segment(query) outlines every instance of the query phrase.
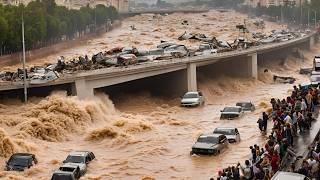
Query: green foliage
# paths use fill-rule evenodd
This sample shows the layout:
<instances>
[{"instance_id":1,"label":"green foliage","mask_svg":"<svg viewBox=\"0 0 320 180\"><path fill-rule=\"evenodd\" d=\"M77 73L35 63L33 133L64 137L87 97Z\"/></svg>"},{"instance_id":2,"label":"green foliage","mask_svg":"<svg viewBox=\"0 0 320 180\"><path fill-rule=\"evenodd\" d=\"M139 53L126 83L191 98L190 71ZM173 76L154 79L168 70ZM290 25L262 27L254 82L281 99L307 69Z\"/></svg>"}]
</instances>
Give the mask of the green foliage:
<instances>
[{"instance_id":1,"label":"green foliage","mask_svg":"<svg viewBox=\"0 0 320 180\"><path fill-rule=\"evenodd\" d=\"M297 25L307 27L308 23L308 21L311 26L314 26L315 20L319 20L320 14L320 1L318 0L312 0L310 4L306 3L302 5L302 7L291 5L293 4L286 4L283 6L277 6L263 7L259 6L255 8L250 7L246 6L243 6L240 10L247 13L252 13L258 16L266 15L266 16L270 18L270 20L281 20L281 11L282 13L282 17L285 22L292 25ZM316 13L314 12L317 12L317 19L314 17L316 17ZM309 13L309 21L308 19L308 11Z\"/></svg>"},{"instance_id":2,"label":"green foliage","mask_svg":"<svg viewBox=\"0 0 320 180\"><path fill-rule=\"evenodd\" d=\"M78 33L86 32L94 29L95 21L97 26L103 26L109 18L112 21L118 18L118 13L114 7L106 7L102 5L97 5L96 8L83 7L79 10L70 10L62 6L57 6L54 0L37 0L32 2L31 2L26 6L21 5L19 6L9 6L11 5L4 6L0 5L0 52L6 54L21 51L21 24L22 14L23 14L25 25L25 32L26 48L27 50L35 48L43 47L49 43L60 41L63 36L71 40Z\"/></svg>"}]
</instances>

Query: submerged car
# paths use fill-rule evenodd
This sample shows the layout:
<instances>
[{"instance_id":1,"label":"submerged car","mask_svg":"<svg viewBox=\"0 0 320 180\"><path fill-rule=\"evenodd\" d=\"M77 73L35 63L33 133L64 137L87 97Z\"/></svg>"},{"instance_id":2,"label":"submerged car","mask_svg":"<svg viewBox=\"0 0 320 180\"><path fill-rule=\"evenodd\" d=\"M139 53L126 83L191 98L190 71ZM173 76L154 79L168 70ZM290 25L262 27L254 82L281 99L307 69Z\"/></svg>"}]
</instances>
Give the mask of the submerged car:
<instances>
[{"instance_id":1,"label":"submerged car","mask_svg":"<svg viewBox=\"0 0 320 180\"><path fill-rule=\"evenodd\" d=\"M38 162L34 154L24 153L15 153L17 154L13 154L6 163L6 165L5 170L10 171L23 171L31 167Z\"/></svg>"},{"instance_id":2,"label":"submerged car","mask_svg":"<svg viewBox=\"0 0 320 180\"><path fill-rule=\"evenodd\" d=\"M286 179L290 180L288 179L293 180L306 180L310 178L308 178L304 175L296 173L290 172L279 171L270 179L273 180L281 180Z\"/></svg>"},{"instance_id":3,"label":"submerged car","mask_svg":"<svg viewBox=\"0 0 320 180\"><path fill-rule=\"evenodd\" d=\"M64 164L57 170L56 170L52 176L51 180L74 180L79 179L81 175L80 173L80 169L78 165L70 164Z\"/></svg>"},{"instance_id":4,"label":"submerged car","mask_svg":"<svg viewBox=\"0 0 320 180\"><path fill-rule=\"evenodd\" d=\"M182 98L181 102L181 106L196 106L203 105L205 102L204 97L202 93L202 92L197 91L199 92L187 92Z\"/></svg>"},{"instance_id":5,"label":"submerged car","mask_svg":"<svg viewBox=\"0 0 320 180\"><path fill-rule=\"evenodd\" d=\"M313 62L313 67L315 71L320 71L320 56L315 56Z\"/></svg>"},{"instance_id":6,"label":"submerged car","mask_svg":"<svg viewBox=\"0 0 320 180\"><path fill-rule=\"evenodd\" d=\"M243 113L242 107L238 106L234 107L225 107L221 112L220 120L221 119L233 119L241 117Z\"/></svg>"},{"instance_id":7,"label":"submerged car","mask_svg":"<svg viewBox=\"0 0 320 180\"><path fill-rule=\"evenodd\" d=\"M252 112L255 111L255 107L253 103L249 102L238 102L237 101L236 106L240 106L242 109L242 111L246 112L250 111L248 112Z\"/></svg>"},{"instance_id":8,"label":"submerged car","mask_svg":"<svg viewBox=\"0 0 320 180\"><path fill-rule=\"evenodd\" d=\"M190 152L191 156L193 154L207 154L212 155L212 154L216 155L218 154L226 148L227 148L229 143L226 136L222 134L214 134L210 133L212 134L204 134L199 136L196 143L192 146L192 151Z\"/></svg>"},{"instance_id":9,"label":"submerged car","mask_svg":"<svg viewBox=\"0 0 320 180\"><path fill-rule=\"evenodd\" d=\"M221 134L225 135L229 142L230 143L236 142L240 142L240 134L237 128L219 127L221 128L215 128L213 132L213 134Z\"/></svg>"},{"instance_id":10,"label":"submerged car","mask_svg":"<svg viewBox=\"0 0 320 180\"><path fill-rule=\"evenodd\" d=\"M80 174L81 176L85 174L87 170L87 164L93 160L94 158L95 160L95 156L92 152L86 151L73 151L75 152L71 152L68 156L63 162L64 163L68 165L75 165L79 166L80 170Z\"/></svg>"}]
</instances>

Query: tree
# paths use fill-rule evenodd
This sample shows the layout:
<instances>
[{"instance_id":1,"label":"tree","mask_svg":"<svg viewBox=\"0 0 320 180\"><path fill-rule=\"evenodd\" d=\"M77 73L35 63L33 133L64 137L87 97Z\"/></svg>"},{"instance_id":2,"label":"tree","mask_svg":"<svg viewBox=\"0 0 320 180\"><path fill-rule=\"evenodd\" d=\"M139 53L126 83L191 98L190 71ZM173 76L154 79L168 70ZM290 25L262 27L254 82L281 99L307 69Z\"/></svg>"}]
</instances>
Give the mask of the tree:
<instances>
[{"instance_id":1,"label":"tree","mask_svg":"<svg viewBox=\"0 0 320 180\"><path fill-rule=\"evenodd\" d=\"M0 17L0 33L1 31L0 36L0 52L2 56L3 47L2 49L2 47L7 37L8 29L8 24L6 20L1 16Z\"/></svg>"}]
</instances>

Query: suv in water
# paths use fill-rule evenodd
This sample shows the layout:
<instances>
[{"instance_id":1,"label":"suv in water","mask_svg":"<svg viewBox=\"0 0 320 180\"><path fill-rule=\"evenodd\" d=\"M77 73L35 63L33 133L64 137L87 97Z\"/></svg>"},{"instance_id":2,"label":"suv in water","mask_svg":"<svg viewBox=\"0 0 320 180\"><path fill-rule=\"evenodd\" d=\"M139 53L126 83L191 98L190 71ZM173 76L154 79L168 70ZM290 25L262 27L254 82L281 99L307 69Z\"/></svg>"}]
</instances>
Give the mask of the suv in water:
<instances>
[{"instance_id":1,"label":"suv in water","mask_svg":"<svg viewBox=\"0 0 320 180\"><path fill-rule=\"evenodd\" d=\"M225 107L222 111L221 109L221 114L220 119L229 119L227 120L238 118L242 116L243 114L243 112L242 107L238 106L234 106L236 107Z\"/></svg>"},{"instance_id":2,"label":"suv in water","mask_svg":"<svg viewBox=\"0 0 320 180\"><path fill-rule=\"evenodd\" d=\"M24 170L29 168L38 162L34 154L24 153L15 153L17 154L13 154L6 163L6 165L5 170L10 171L24 171Z\"/></svg>"},{"instance_id":3,"label":"suv in water","mask_svg":"<svg viewBox=\"0 0 320 180\"><path fill-rule=\"evenodd\" d=\"M214 154L218 154L224 149L228 147L228 143L229 144L226 136L222 134L214 134L210 133L212 134L204 134L199 136L196 143L192 146L192 151L190 152L191 156L193 154L210 154L208 155Z\"/></svg>"},{"instance_id":4,"label":"suv in water","mask_svg":"<svg viewBox=\"0 0 320 180\"><path fill-rule=\"evenodd\" d=\"M63 162L64 163L68 165L75 165L79 166L80 170L80 174L81 176L85 174L87 170L87 164L93 160L94 158L95 160L95 156L92 152L88 151L73 151L75 152L71 152L68 156Z\"/></svg>"},{"instance_id":5,"label":"suv in water","mask_svg":"<svg viewBox=\"0 0 320 180\"><path fill-rule=\"evenodd\" d=\"M240 142L240 134L237 128L219 127L221 128L215 128L213 132L213 134L222 134L226 136L229 142L229 143Z\"/></svg>"},{"instance_id":6,"label":"suv in water","mask_svg":"<svg viewBox=\"0 0 320 180\"><path fill-rule=\"evenodd\" d=\"M242 111L247 112L251 112L255 111L255 107L253 103L249 102L238 102L237 101L236 106L240 106L242 109Z\"/></svg>"},{"instance_id":7,"label":"suv in water","mask_svg":"<svg viewBox=\"0 0 320 180\"><path fill-rule=\"evenodd\" d=\"M80 169L78 165L72 164L64 164L57 170L56 170L52 176L51 180L75 180L79 179L81 175L80 174Z\"/></svg>"},{"instance_id":8,"label":"suv in water","mask_svg":"<svg viewBox=\"0 0 320 180\"><path fill-rule=\"evenodd\" d=\"M203 105L205 102L204 97L202 93L202 92L197 91L199 92L187 92L182 98L181 102L181 106L196 106Z\"/></svg>"}]
</instances>

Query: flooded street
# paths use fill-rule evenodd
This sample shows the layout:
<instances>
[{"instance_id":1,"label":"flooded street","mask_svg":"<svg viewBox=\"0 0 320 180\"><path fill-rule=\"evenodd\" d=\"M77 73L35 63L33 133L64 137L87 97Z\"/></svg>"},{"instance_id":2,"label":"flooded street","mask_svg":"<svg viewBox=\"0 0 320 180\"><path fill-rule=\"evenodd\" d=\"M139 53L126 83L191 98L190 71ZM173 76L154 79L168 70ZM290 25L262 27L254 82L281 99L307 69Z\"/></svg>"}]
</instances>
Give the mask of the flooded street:
<instances>
[{"instance_id":1,"label":"flooded street","mask_svg":"<svg viewBox=\"0 0 320 180\"><path fill-rule=\"evenodd\" d=\"M94 152L97 159L90 163L87 174L80 179L123 179L127 180L146 179L208 179L216 176L218 171L226 167L240 163L249 158L249 146L256 144L262 146L267 138L259 133L257 121L263 111L267 111L270 107L269 102L271 98L285 98L294 84L275 84L272 79L273 74L296 77L298 83L308 80L308 76L297 74L301 66L312 66L312 58L320 49L318 44L310 51L302 51L306 59L302 60L289 55L285 61L272 59L259 65L259 80L245 78L229 77L224 75L212 77L199 72L198 79L198 87L203 92L206 99L206 106L194 108L183 108L179 106L180 97L155 97L147 90L136 93L128 93L114 98L114 103L104 94L99 94L94 99L83 101L73 97L67 97L65 92L55 92L46 98L32 97L28 104L24 104L15 99L10 99L0 103L0 167L2 171L9 155L15 152L30 152L36 154L39 164L24 172L14 172L0 171L0 178L7 179L49 179L54 171L60 166L70 151L77 150L88 150ZM93 53L116 46L130 46L134 45L147 48L153 47L159 40L169 38L176 39L187 27L170 29L162 26L167 23L180 24L183 19L193 18L190 23L196 23L192 30L230 40L236 37L235 29L229 30L235 23L242 22L246 16L234 12L233 16L223 16L215 11L210 11L208 16L189 14L182 18L175 14L163 17L163 21L148 21L153 15L143 15L143 20L146 24L135 24L138 30L144 28L136 37L136 32L130 32L129 26L140 17L133 17L123 22L121 30L108 33L100 39L90 41L87 45L66 50L60 54L69 58L89 53ZM190 155L191 147L201 133L213 131L215 127L237 127L241 135L241 142L230 145L228 149L217 156L204 156ZM256 111L245 114L242 118L234 120L220 120L220 111L226 106L233 106L239 101L252 101L256 106ZM42 59L35 60L28 65L46 62L55 62L56 54ZM213 17L212 22L204 28L199 26ZM269 29L280 26L269 22ZM193 42L186 42L191 46L198 45ZM222 27L226 32L216 30ZM212 32L206 32L208 26ZM7 66L8 70L15 66ZM165 18L171 18L169 23ZM144 43L135 43L139 40ZM267 68L269 72L263 72ZM203 17L202 21L197 20Z\"/></svg>"},{"instance_id":2,"label":"flooded street","mask_svg":"<svg viewBox=\"0 0 320 180\"><path fill-rule=\"evenodd\" d=\"M255 20L251 19L247 15L233 11L221 12L214 10L212 10L206 13L192 13L188 14L180 13L176 13L165 16L150 14L144 14L131 17L122 20L121 26L94 39L83 42L77 46L68 48L57 53L54 53L45 57L36 59L27 59L27 67L38 66L45 64L56 63L58 56L64 56L68 60L82 56L88 55L90 57L94 54L106 51L116 47L131 47L133 46L139 49L155 49L162 39L163 40L186 45L189 48L198 48L201 42L193 40L185 41L179 41L177 37L181 36L184 32L193 33L202 33L210 37L215 37L219 40L223 40L233 42L239 35L238 29L236 27L237 24L243 24L246 20L247 28L252 32L260 32L270 34L271 30L277 29L278 30L285 29L286 26L277 24L277 23L265 21L265 28L259 28L254 24ZM15 70L22 65L7 63L11 65L4 65L0 67L0 70ZM246 38L251 41L251 33L248 33ZM188 23L188 25L183 25L182 23L185 19ZM131 30L130 26L135 25L136 30ZM27 54L33 52L27 52Z\"/></svg>"},{"instance_id":3,"label":"flooded street","mask_svg":"<svg viewBox=\"0 0 320 180\"><path fill-rule=\"evenodd\" d=\"M57 93L44 99L34 97L29 104L25 105L12 100L3 103L0 107L1 132L0 141L1 147L0 151L3 157L13 152L26 151L35 153L39 160L39 164L23 173L0 171L0 177L18 179L48 179L54 170L58 168L69 152L73 150L92 150L96 155L97 159L90 164L88 173L81 179L141 179L145 177L160 179L206 179L216 175L221 168L235 164L249 158L249 146L255 144L262 145L267 138L260 134L256 122L262 111L268 110L270 97L282 98L288 96L288 89L292 88L292 84L276 84L269 82L256 81L251 79L224 77L209 77L201 76L199 86L206 97L206 105L198 108L179 108L179 98L174 99L153 97L146 92L125 95L126 101L118 100L116 106L103 94L90 101L80 101L73 97L67 97L62 93ZM217 156L190 156L189 152L198 135L204 132L209 132L218 127L237 127L241 135L241 143L231 144L226 151ZM258 107L255 112L246 114L241 119L233 120L219 120L220 111L225 106L235 105L236 101L251 101ZM284 67L275 68L278 64L265 63L276 74L291 74L298 79L297 83L305 81L309 77L297 74L302 61L289 56ZM314 51L304 53L307 61L302 64L311 65L312 54L319 48L319 44ZM260 78L265 81L270 77L260 69ZM0 162L2 170L6 158L2 157Z\"/></svg>"}]
</instances>

